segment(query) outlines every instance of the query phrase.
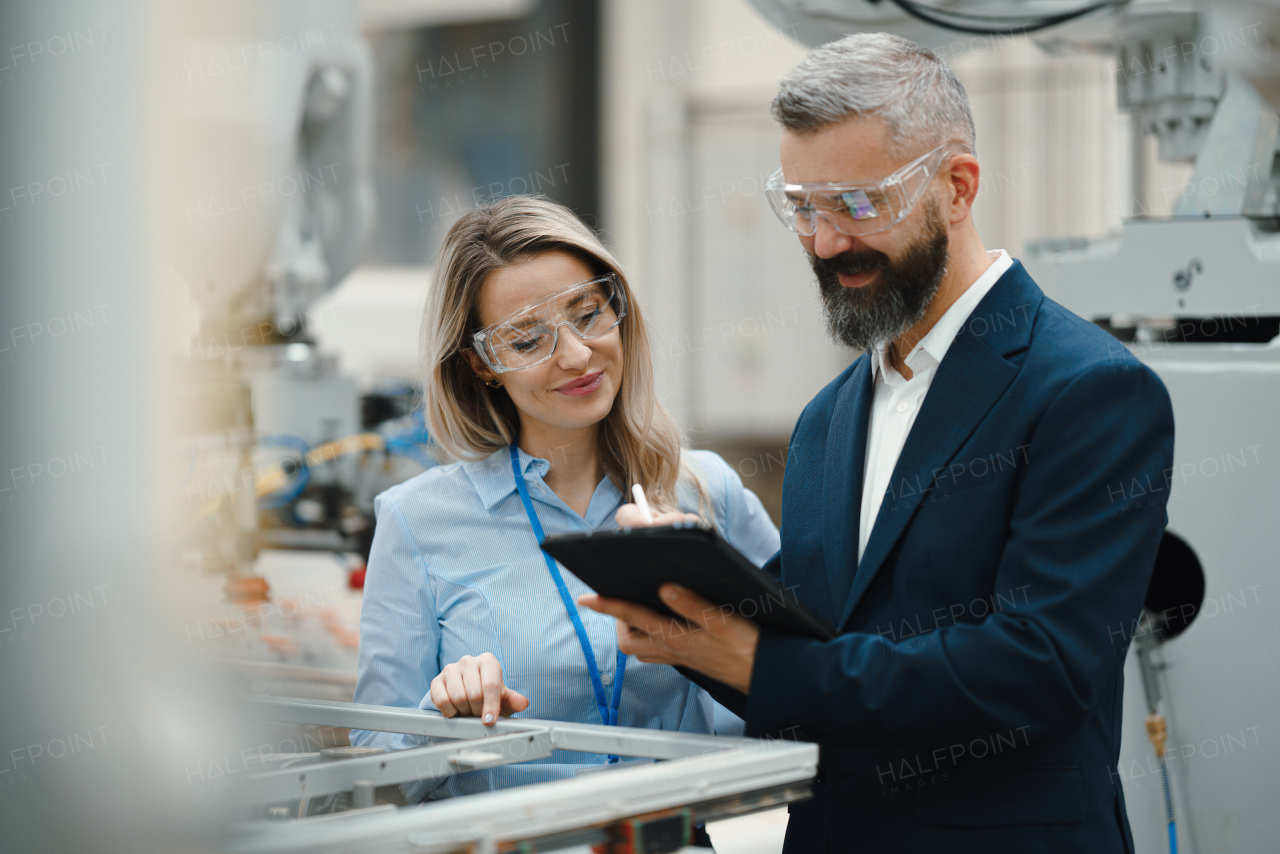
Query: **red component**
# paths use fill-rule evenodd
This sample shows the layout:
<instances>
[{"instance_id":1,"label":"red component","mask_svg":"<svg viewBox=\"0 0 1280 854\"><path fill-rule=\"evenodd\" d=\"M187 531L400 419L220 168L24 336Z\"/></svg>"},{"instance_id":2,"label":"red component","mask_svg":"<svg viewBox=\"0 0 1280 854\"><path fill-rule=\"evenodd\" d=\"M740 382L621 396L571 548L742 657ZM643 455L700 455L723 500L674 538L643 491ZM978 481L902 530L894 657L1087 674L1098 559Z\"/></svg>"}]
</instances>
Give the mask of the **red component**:
<instances>
[{"instance_id":1,"label":"red component","mask_svg":"<svg viewBox=\"0 0 1280 854\"><path fill-rule=\"evenodd\" d=\"M613 839L609 842L592 846L593 854L662 854L675 851L688 845L692 841L694 819L692 811L686 808L660 811L623 820L609 827Z\"/></svg>"},{"instance_id":2,"label":"red component","mask_svg":"<svg viewBox=\"0 0 1280 854\"><path fill-rule=\"evenodd\" d=\"M362 565L354 569L350 570L348 580L349 587L352 589L362 590L364 586L367 569L367 565Z\"/></svg>"}]
</instances>

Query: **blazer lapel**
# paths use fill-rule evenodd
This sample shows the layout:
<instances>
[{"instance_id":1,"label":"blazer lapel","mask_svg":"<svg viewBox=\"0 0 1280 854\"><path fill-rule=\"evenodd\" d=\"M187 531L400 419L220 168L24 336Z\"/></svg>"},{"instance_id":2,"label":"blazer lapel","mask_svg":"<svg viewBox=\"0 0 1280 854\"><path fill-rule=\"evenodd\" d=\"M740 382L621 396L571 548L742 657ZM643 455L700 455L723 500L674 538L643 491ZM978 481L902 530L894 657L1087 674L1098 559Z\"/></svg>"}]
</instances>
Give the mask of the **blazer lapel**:
<instances>
[{"instance_id":1,"label":"blazer lapel","mask_svg":"<svg viewBox=\"0 0 1280 854\"><path fill-rule=\"evenodd\" d=\"M823 482L823 556L830 589L833 595L830 611L835 612L850 590L857 568L858 537L866 442L873 391L870 355L861 357L847 381L841 388L828 429Z\"/></svg>"},{"instance_id":2,"label":"blazer lapel","mask_svg":"<svg viewBox=\"0 0 1280 854\"><path fill-rule=\"evenodd\" d=\"M885 561L935 481L934 471L947 465L1012 382L1020 368L1003 357L1029 345L1032 321L1044 295L1016 261L974 310L943 358L896 464L837 628L845 625ZM862 444L856 451L860 475L863 464L867 419L864 413L859 434ZM990 331L996 325L987 319L1006 316L1014 318ZM861 480L859 476L856 507L860 508ZM857 542L855 538L852 553L856 556Z\"/></svg>"}]
</instances>

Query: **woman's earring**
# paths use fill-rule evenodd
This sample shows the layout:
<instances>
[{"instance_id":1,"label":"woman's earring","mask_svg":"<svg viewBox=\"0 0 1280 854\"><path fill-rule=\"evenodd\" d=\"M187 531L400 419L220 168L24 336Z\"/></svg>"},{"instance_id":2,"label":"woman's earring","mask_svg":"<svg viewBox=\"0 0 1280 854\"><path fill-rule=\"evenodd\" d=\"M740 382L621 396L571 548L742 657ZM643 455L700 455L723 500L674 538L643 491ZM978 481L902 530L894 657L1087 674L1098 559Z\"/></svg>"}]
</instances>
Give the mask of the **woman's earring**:
<instances>
[{"instance_id":1,"label":"woman's earring","mask_svg":"<svg viewBox=\"0 0 1280 854\"><path fill-rule=\"evenodd\" d=\"M485 382L490 387L495 389L501 387L501 383L496 378L491 378Z\"/></svg>"}]
</instances>

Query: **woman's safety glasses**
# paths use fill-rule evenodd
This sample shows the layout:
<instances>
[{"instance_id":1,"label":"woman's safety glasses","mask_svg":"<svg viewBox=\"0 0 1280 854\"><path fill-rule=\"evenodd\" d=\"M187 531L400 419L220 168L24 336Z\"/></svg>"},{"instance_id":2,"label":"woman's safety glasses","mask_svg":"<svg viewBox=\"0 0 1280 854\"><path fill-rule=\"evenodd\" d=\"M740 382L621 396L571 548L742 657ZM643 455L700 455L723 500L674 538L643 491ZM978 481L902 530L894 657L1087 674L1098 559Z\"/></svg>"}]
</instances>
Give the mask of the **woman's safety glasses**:
<instances>
[{"instance_id":1,"label":"woman's safety glasses","mask_svg":"<svg viewBox=\"0 0 1280 854\"><path fill-rule=\"evenodd\" d=\"M474 332L472 336L472 348L494 372L500 373L531 368L548 360L556 350L560 327L567 325L580 339L589 340L601 337L615 328L626 314L625 295L614 273L573 285L525 307L490 326Z\"/></svg>"},{"instance_id":2,"label":"woman's safety glasses","mask_svg":"<svg viewBox=\"0 0 1280 854\"><path fill-rule=\"evenodd\" d=\"M884 231L906 218L923 195L930 181L946 156L964 150L958 143L948 142L912 161L875 184L853 184L819 183L789 184L785 182L781 168L766 181L765 192L772 208L783 224L798 234L809 236L816 232L819 216L844 235L858 236Z\"/></svg>"}]
</instances>

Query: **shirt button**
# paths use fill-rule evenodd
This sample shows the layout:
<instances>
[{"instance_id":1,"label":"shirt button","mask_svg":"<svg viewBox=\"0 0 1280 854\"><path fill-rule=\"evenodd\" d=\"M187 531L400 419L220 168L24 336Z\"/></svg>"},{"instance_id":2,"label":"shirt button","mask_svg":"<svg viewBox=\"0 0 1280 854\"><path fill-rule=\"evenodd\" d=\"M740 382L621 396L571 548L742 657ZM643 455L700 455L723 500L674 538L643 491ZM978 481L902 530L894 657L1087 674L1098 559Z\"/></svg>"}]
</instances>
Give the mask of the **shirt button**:
<instances>
[{"instance_id":1,"label":"shirt button","mask_svg":"<svg viewBox=\"0 0 1280 854\"><path fill-rule=\"evenodd\" d=\"M906 401L901 401L896 407L896 411L900 413L904 413L909 410L911 406L910 402Z\"/></svg>"}]
</instances>

